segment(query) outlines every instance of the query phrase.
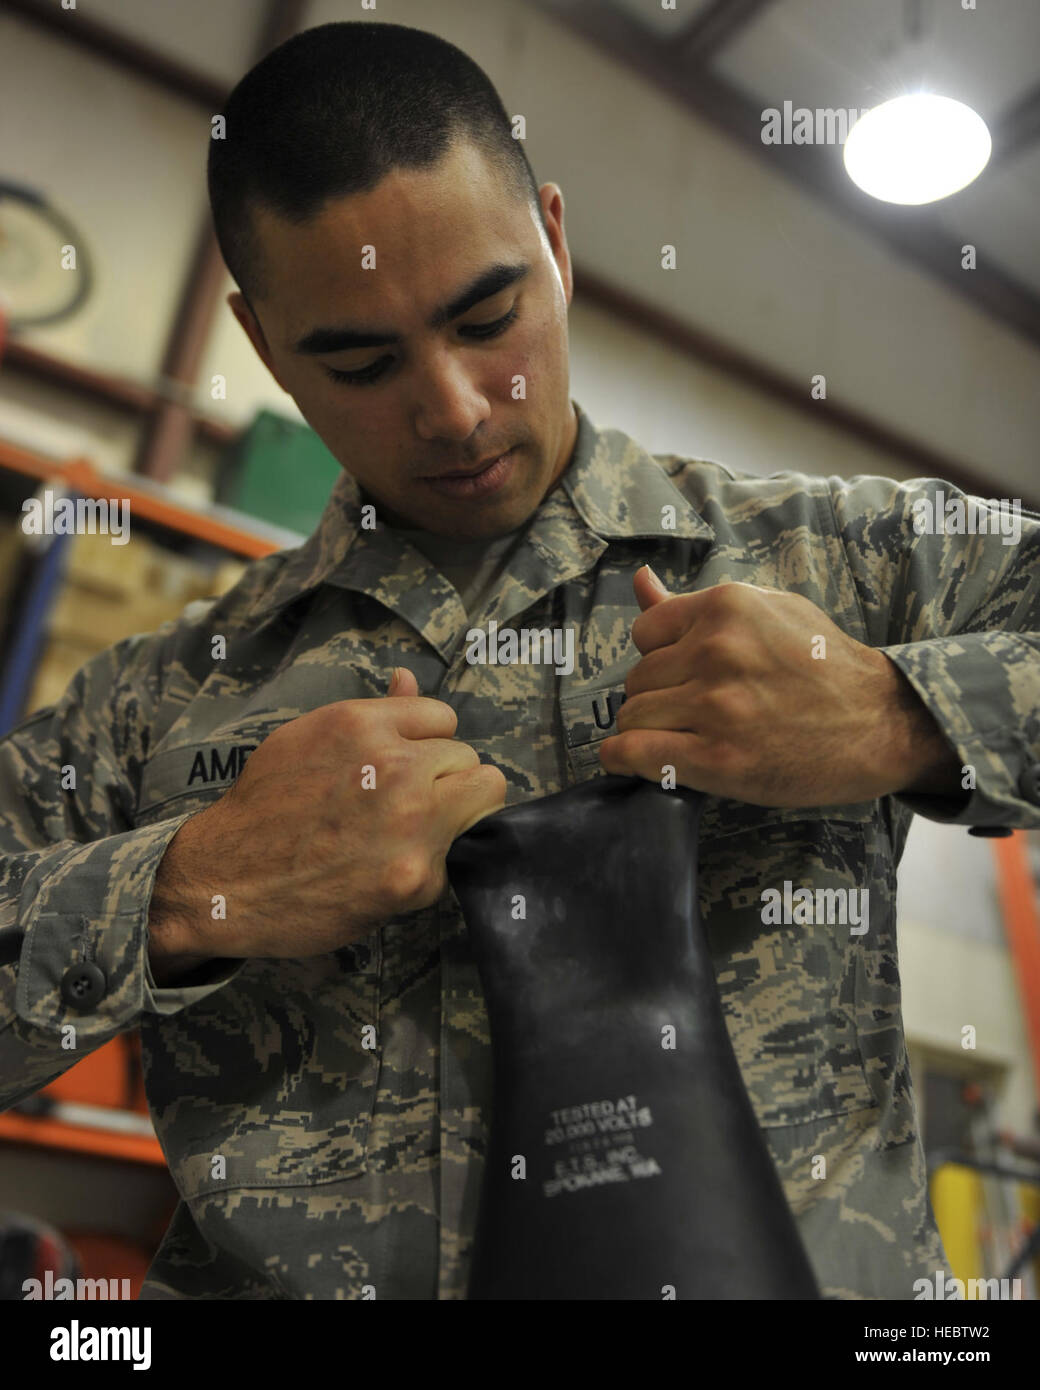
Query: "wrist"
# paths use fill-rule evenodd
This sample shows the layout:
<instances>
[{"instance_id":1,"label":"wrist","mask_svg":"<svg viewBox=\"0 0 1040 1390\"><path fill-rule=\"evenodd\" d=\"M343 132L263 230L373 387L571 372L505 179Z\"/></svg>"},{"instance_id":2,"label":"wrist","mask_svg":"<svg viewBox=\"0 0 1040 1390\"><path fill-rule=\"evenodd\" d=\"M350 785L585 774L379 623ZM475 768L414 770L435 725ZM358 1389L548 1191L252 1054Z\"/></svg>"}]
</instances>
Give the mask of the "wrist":
<instances>
[{"instance_id":1,"label":"wrist","mask_svg":"<svg viewBox=\"0 0 1040 1390\"><path fill-rule=\"evenodd\" d=\"M936 721L903 671L882 652L874 652L885 669L886 696L881 703L888 756L886 764L891 794L919 794L943 796L961 795L961 769L955 753Z\"/></svg>"},{"instance_id":2,"label":"wrist","mask_svg":"<svg viewBox=\"0 0 1040 1390\"><path fill-rule=\"evenodd\" d=\"M204 812L184 822L170 842L156 872L147 923L149 960L156 983L183 973L223 953L209 935L211 897L205 884L205 862L201 852L205 839L205 828L200 826Z\"/></svg>"}]
</instances>

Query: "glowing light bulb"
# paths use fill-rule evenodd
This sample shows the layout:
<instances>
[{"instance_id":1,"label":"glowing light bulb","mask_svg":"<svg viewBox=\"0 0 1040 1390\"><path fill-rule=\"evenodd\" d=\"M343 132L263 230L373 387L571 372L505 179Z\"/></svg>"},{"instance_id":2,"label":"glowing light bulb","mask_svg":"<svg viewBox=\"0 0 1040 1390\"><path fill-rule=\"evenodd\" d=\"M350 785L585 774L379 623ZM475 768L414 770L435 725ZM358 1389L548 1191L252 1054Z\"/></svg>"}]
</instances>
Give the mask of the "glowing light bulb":
<instances>
[{"instance_id":1,"label":"glowing light bulb","mask_svg":"<svg viewBox=\"0 0 1040 1390\"><path fill-rule=\"evenodd\" d=\"M883 201L917 206L944 198L967 186L982 172L990 158L992 143L987 125L972 108L951 98L923 93L894 98L865 113L850 130L842 151L848 177L863 191Z\"/></svg>"}]
</instances>

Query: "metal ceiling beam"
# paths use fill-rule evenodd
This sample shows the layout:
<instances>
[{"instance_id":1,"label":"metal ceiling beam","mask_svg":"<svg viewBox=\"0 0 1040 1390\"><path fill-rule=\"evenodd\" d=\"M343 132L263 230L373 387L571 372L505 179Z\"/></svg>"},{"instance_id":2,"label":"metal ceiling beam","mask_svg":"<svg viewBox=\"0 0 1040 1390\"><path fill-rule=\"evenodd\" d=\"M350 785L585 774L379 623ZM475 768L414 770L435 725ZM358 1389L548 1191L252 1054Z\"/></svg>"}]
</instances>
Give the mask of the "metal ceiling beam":
<instances>
[{"instance_id":1,"label":"metal ceiling beam","mask_svg":"<svg viewBox=\"0 0 1040 1390\"><path fill-rule=\"evenodd\" d=\"M711 4L687 24L674 41L674 49L688 66L704 66L725 47L767 7L774 4L776 0L712 0Z\"/></svg>"},{"instance_id":2,"label":"metal ceiling beam","mask_svg":"<svg viewBox=\"0 0 1040 1390\"><path fill-rule=\"evenodd\" d=\"M1040 296L1025 284L986 263L985 250L969 226L959 235L947 231L932 215L913 208L881 203L862 193L846 176L836 146L762 144L762 110L729 82L702 68L691 70L678 58L674 40L663 40L624 12L595 0L528 0L537 8L575 30L579 35L721 130L767 167L781 173L836 212L922 268L980 310L1014 328L1032 344L1040 346ZM1018 148L1038 118L1032 104L1020 103L1009 136L1000 126L994 133L994 147ZM976 270L961 270L961 244L974 244L980 254Z\"/></svg>"},{"instance_id":3,"label":"metal ceiling beam","mask_svg":"<svg viewBox=\"0 0 1040 1390\"><path fill-rule=\"evenodd\" d=\"M93 369L13 339L6 343L0 368L5 373L16 373L92 403L115 409L124 415L148 416L154 414L170 394L183 399L183 389L176 383L160 383L156 388L110 373ZM209 442L221 446L228 446L241 436L241 428L224 423L214 416L201 414L196 407L193 411L193 427L196 433Z\"/></svg>"},{"instance_id":4,"label":"metal ceiling beam","mask_svg":"<svg viewBox=\"0 0 1040 1390\"><path fill-rule=\"evenodd\" d=\"M0 7L43 27L50 36L81 47L93 55L102 55L134 76L148 79L161 89L192 101L208 110L218 111L228 90L226 86L180 63L158 50L135 40L123 32L92 18L83 8L70 12L47 0L0 0Z\"/></svg>"},{"instance_id":5,"label":"metal ceiling beam","mask_svg":"<svg viewBox=\"0 0 1040 1390\"><path fill-rule=\"evenodd\" d=\"M1018 156L1040 139L1040 85L1032 88L999 118L992 133L993 141L992 165L1002 164Z\"/></svg>"}]
</instances>

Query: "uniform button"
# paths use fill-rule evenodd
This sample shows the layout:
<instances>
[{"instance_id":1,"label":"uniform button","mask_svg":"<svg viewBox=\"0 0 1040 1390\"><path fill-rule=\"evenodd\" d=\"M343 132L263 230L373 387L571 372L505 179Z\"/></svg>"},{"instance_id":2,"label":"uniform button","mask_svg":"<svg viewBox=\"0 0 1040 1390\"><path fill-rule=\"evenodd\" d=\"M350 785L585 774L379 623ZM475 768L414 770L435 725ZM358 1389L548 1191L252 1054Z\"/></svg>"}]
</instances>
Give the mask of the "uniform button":
<instances>
[{"instance_id":1,"label":"uniform button","mask_svg":"<svg viewBox=\"0 0 1040 1390\"><path fill-rule=\"evenodd\" d=\"M980 837L988 837L992 838L1007 837L1013 833L1011 828L996 826L975 826L969 828L969 834Z\"/></svg>"},{"instance_id":2,"label":"uniform button","mask_svg":"<svg viewBox=\"0 0 1040 1390\"><path fill-rule=\"evenodd\" d=\"M1024 799L1040 806L1040 762L1034 762L1027 766L1020 777L1018 787Z\"/></svg>"},{"instance_id":3,"label":"uniform button","mask_svg":"<svg viewBox=\"0 0 1040 1390\"><path fill-rule=\"evenodd\" d=\"M81 1010L90 1009L105 996L107 984L106 977L99 967L89 961L71 967L65 971L61 981L60 990L63 1000L72 1007Z\"/></svg>"}]
</instances>

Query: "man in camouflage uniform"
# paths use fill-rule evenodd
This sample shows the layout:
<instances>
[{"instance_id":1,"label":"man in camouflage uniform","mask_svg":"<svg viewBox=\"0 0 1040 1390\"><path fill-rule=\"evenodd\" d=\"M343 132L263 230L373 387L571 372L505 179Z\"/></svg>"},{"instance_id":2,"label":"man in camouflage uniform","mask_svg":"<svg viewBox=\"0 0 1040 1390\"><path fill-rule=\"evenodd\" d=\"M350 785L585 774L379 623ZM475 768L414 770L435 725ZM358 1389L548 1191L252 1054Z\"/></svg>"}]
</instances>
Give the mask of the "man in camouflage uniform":
<instances>
[{"instance_id":1,"label":"man in camouflage uniform","mask_svg":"<svg viewBox=\"0 0 1040 1390\"><path fill-rule=\"evenodd\" d=\"M913 813L971 828L1040 825L1040 523L1025 516L1018 544L1006 544L993 507L974 509L990 528L958 536L914 524L941 483L783 473L764 479L680 456L651 457L622 432L597 427L569 396L565 320L572 287L559 188L542 187L542 226L519 200L497 198L496 169L463 140L431 168L395 170L371 191L336 201L305 227L264 218L265 244L281 270L265 299L229 301L263 358L346 468L306 545L255 562L229 594L89 661L57 704L34 714L0 742L0 926L25 932L18 959L0 970L0 1104L14 1104L120 1031L140 1026L150 1111L182 1200L146 1280L144 1298L463 1298L491 1103L487 1016L463 921L442 870L450 840L483 815L611 771L659 779L666 764L708 796L700 834L701 898L728 1027L752 1102L825 1297L906 1299L947 1265L931 1213L901 1017L894 909L897 867ZM321 381L299 335L333 319L392 328L407 348L376 392ZM572 631L574 665L469 663L467 633L490 626ZM765 921L762 893L783 887L870 891L867 931L822 920ZM512 456L495 491L456 497L426 481L506 451ZM458 324L498 323L519 305L520 319L491 347L460 346ZM365 280L354 249L376 244L385 270ZM325 340L326 365L362 367ZM530 399L511 392L517 374L533 384ZM384 698L395 666L410 673Z\"/></svg>"}]
</instances>

